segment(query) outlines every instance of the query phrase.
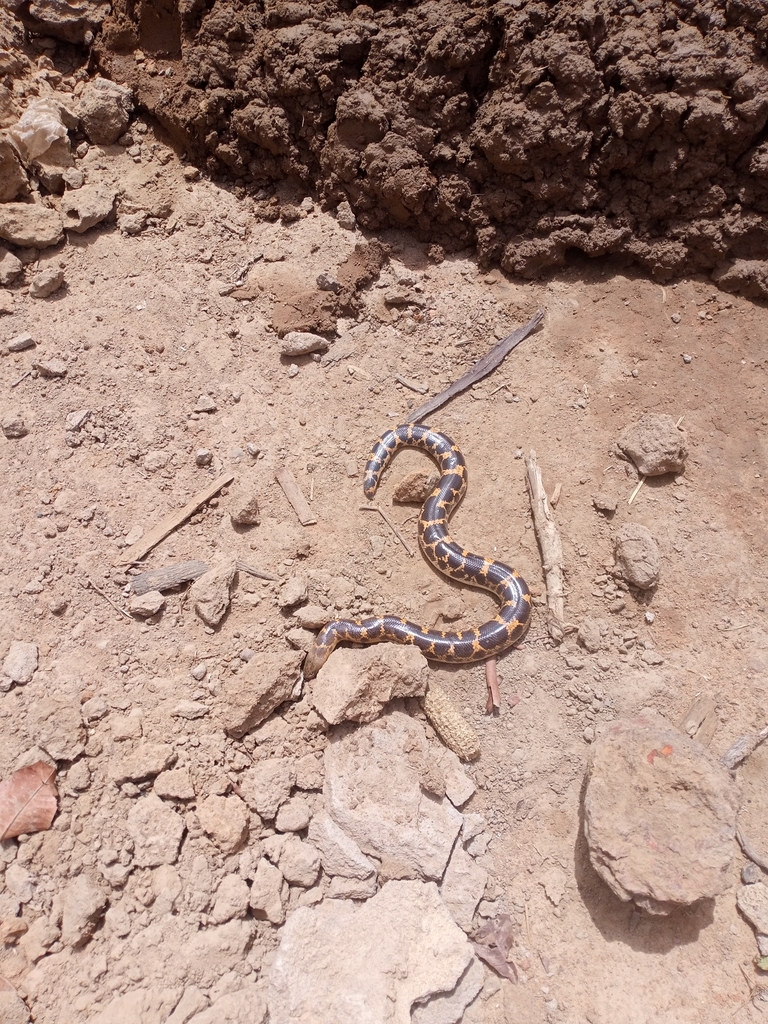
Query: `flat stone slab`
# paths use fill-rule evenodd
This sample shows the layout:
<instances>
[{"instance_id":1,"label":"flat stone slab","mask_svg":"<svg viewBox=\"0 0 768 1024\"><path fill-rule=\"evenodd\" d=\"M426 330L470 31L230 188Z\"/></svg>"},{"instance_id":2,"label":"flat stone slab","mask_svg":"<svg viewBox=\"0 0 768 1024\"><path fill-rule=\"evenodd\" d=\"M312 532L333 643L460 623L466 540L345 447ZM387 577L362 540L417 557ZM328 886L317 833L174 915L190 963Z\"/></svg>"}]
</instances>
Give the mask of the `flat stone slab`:
<instances>
[{"instance_id":1,"label":"flat stone slab","mask_svg":"<svg viewBox=\"0 0 768 1024\"><path fill-rule=\"evenodd\" d=\"M360 906L339 900L328 900L314 908L301 907L290 916L282 932L281 942L268 976L268 1000L271 1024L326 1024L351 1020L358 1024L411 1024L411 1009L427 1001L430 996L453 992L475 958L468 939L452 920L433 883L414 881L389 881L378 894ZM448 1019L452 1024L460 1019L467 1002L476 994L476 987L461 1004L455 1005Z\"/></svg>"}]
</instances>

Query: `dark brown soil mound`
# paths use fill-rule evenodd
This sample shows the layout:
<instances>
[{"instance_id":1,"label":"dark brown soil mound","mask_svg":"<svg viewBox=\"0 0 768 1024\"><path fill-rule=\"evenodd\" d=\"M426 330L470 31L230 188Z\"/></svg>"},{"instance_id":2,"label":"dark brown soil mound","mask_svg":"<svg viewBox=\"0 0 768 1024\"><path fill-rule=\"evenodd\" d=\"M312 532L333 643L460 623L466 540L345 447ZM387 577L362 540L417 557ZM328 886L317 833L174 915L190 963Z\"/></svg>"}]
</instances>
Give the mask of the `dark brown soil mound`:
<instances>
[{"instance_id":1,"label":"dark brown soil mound","mask_svg":"<svg viewBox=\"0 0 768 1024\"><path fill-rule=\"evenodd\" d=\"M756 295L768 294L768 233L764 215L768 207L768 70L766 59L768 12L763 0L565 0L561 2L422 0L356 6L351 0L247 3L231 0L137 3L121 0L104 24L98 54L104 70L133 84L142 103L198 158L252 186L294 178L313 188L331 205L348 198L361 226L373 230L402 225L450 251L475 245L481 261L529 278L564 262L570 249L596 255L622 254L661 278L710 270L722 285ZM140 47L148 59L136 61L133 52Z\"/></svg>"}]
</instances>

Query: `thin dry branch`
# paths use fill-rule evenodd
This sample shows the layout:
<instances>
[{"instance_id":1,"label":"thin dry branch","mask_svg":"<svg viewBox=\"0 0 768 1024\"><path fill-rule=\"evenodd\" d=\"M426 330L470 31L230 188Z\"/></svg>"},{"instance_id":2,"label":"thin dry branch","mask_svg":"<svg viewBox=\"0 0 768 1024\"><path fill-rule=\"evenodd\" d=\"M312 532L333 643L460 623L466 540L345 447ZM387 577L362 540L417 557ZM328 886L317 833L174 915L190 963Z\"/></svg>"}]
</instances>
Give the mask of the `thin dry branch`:
<instances>
[{"instance_id":1,"label":"thin dry branch","mask_svg":"<svg viewBox=\"0 0 768 1024\"><path fill-rule=\"evenodd\" d=\"M541 554L545 580L548 615L547 628L552 639L559 643L563 640L566 634L575 630L575 626L566 624L564 614L564 558L561 540L550 508L550 504L543 485L542 478L535 451L531 450L530 455L525 459L526 469L526 480L530 498L534 526Z\"/></svg>"}]
</instances>

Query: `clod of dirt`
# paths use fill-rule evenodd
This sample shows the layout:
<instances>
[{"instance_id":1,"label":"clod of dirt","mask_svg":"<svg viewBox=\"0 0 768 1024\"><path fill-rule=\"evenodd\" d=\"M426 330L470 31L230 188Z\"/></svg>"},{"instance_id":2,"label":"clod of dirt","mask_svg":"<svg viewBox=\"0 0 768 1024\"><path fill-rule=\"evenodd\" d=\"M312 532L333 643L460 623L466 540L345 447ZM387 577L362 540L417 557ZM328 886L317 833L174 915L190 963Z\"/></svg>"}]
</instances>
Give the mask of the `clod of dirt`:
<instances>
[{"instance_id":1,"label":"clod of dirt","mask_svg":"<svg viewBox=\"0 0 768 1024\"><path fill-rule=\"evenodd\" d=\"M398 698L424 695L427 687L427 662L418 650L393 644L379 644L361 650L337 648L321 668L312 684L311 701L316 710L330 724L338 724L343 721L372 722L390 700Z\"/></svg>"},{"instance_id":2,"label":"clod of dirt","mask_svg":"<svg viewBox=\"0 0 768 1024\"><path fill-rule=\"evenodd\" d=\"M197 813L202 827L216 845L226 854L231 854L242 848L247 839L249 828L247 809L242 800L235 795L225 797L212 794L199 804Z\"/></svg>"},{"instance_id":3,"label":"clod of dirt","mask_svg":"<svg viewBox=\"0 0 768 1024\"><path fill-rule=\"evenodd\" d=\"M245 668L235 675L226 677L222 682L220 709L224 728L231 737L239 738L265 721L279 705L290 699L299 676L303 654L295 651L263 652L250 660Z\"/></svg>"},{"instance_id":4,"label":"clod of dirt","mask_svg":"<svg viewBox=\"0 0 768 1024\"><path fill-rule=\"evenodd\" d=\"M589 617L583 620L579 627L577 638L580 645L590 653L597 653L600 649L602 645L602 628L603 623L599 620Z\"/></svg>"},{"instance_id":5,"label":"clod of dirt","mask_svg":"<svg viewBox=\"0 0 768 1024\"><path fill-rule=\"evenodd\" d=\"M489 876L487 871L478 864L466 851L460 842L456 842L439 889L442 898L456 923L466 932L471 931L475 913L485 891Z\"/></svg>"},{"instance_id":6,"label":"clod of dirt","mask_svg":"<svg viewBox=\"0 0 768 1024\"><path fill-rule=\"evenodd\" d=\"M145 618L156 614L164 608L166 603L165 598L161 592L156 591L149 591L141 595L134 596L130 602L130 611L132 615L142 618Z\"/></svg>"},{"instance_id":7,"label":"clod of dirt","mask_svg":"<svg viewBox=\"0 0 768 1024\"><path fill-rule=\"evenodd\" d=\"M288 799L296 779L295 771L291 762L286 758L264 758L248 770L241 776L240 787L243 797L250 808L269 821L274 819L281 804Z\"/></svg>"},{"instance_id":8,"label":"clod of dirt","mask_svg":"<svg viewBox=\"0 0 768 1024\"><path fill-rule=\"evenodd\" d=\"M393 501L399 503L407 503L422 504L434 488L439 480L439 473L417 470L408 474L397 483L393 492Z\"/></svg>"},{"instance_id":9,"label":"clod of dirt","mask_svg":"<svg viewBox=\"0 0 768 1024\"><path fill-rule=\"evenodd\" d=\"M221 621L230 605L230 592L237 569L237 559L231 558L215 566L196 580L189 589L189 596L196 613L207 626L215 628Z\"/></svg>"},{"instance_id":10,"label":"clod of dirt","mask_svg":"<svg viewBox=\"0 0 768 1024\"><path fill-rule=\"evenodd\" d=\"M134 860L138 867L156 867L163 864L173 864L177 859L184 830L184 819L152 792L139 798L128 813L126 821L127 830L134 843Z\"/></svg>"},{"instance_id":11,"label":"clod of dirt","mask_svg":"<svg viewBox=\"0 0 768 1024\"><path fill-rule=\"evenodd\" d=\"M619 447L632 461L643 476L656 476L674 472L679 474L683 471L688 453L687 434L671 416L663 414L645 414L634 424L625 429L618 440Z\"/></svg>"},{"instance_id":12,"label":"clod of dirt","mask_svg":"<svg viewBox=\"0 0 768 1024\"><path fill-rule=\"evenodd\" d=\"M85 185L75 191L66 191L61 202L61 212L65 229L80 234L109 219L113 214L116 196L116 190L106 185L98 183L93 185Z\"/></svg>"},{"instance_id":13,"label":"clod of dirt","mask_svg":"<svg viewBox=\"0 0 768 1024\"><path fill-rule=\"evenodd\" d=\"M26 193L28 189L28 183L27 176L20 162L16 151L8 139L0 139L0 203L7 203Z\"/></svg>"},{"instance_id":14,"label":"clod of dirt","mask_svg":"<svg viewBox=\"0 0 768 1024\"><path fill-rule=\"evenodd\" d=\"M133 106L132 90L105 78L95 78L87 83L83 90L77 112L86 135L92 143L100 145L110 145L116 142L128 126Z\"/></svg>"},{"instance_id":15,"label":"clod of dirt","mask_svg":"<svg viewBox=\"0 0 768 1024\"><path fill-rule=\"evenodd\" d=\"M593 867L621 900L632 900L652 914L668 914L675 906L688 906L701 899L715 896L729 887L736 822L740 798L739 788L728 772L701 746L668 724L658 713L648 710L632 720L619 720L599 731L591 752L584 803L586 837Z\"/></svg>"},{"instance_id":16,"label":"clod of dirt","mask_svg":"<svg viewBox=\"0 0 768 1024\"><path fill-rule=\"evenodd\" d=\"M452 991L474 958L466 935L457 927L433 885L417 881L389 881L378 894L358 908L341 900L329 900L314 908L300 908L291 915L281 935L281 943L269 973L269 1007L272 1024L288 1024L299 1019L310 1024L323 1024L331 1020L344 1019L353 1004L357 1024L377 1024L385 1018L395 1024L411 1024L411 1008L428 1000L430 996ZM459 1020L467 1003L476 995L477 989L451 1015L439 1018L449 1024Z\"/></svg>"},{"instance_id":17,"label":"clod of dirt","mask_svg":"<svg viewBox=\"0 0 768 1024\"><path fill-rule=\"evenodd\" d=\"M30 1020L30 1012L26 1004L15 991L7 990L0 990L0 1019L5 1024L29 1024Z\"/></svg>"},{"instance_id":18,"label":"clod of dirt","mask_svg":"<svg viewBox=\"0 0 768 1024\"><path fill-rule=\"evenodd\" d=\"M18 684L24 684L31 680L38 666L38 647L34 643L22 641L12 641L3 663L2 672L9 680Z\"/></svg>"},{"instance_id":19,"label":"clod of dirt","mask_svg":"<svg viewBox=\"0 0 768 1024\"><path fill-rule=\"evenodd\" d=\"M5 287L13 282L21 273L23 269L23 265L17 257L5 249L0 249L0 286Z\"/></svg>"},{"instance_id":20,"label":"clod of dirt","mask_svg":"<svg viewBox=\"0 0 768 1024\"><path fill-rule=\"evenodd\" d=\"M259 525L260 519L258 499L251 488L240 486L233 491L229 501L229 507L230 517L233 524L244 526Z\"/></svg>"},{"instance_id":21,"label":"clod of dirt","mask_svg":"<svg viewBox=\"0 0 768 1024\"><path fill-rule=\"evenodd\" d=\"M27 428L22 414L18 411L12 411L3 416L1 423L3 434L8 440L21 438L27 435Z\"/></svg>"},{"instance_id":22,"label":"clod of dirt","mask_svg":"<svg viewBox=\"0 0 768 1024\"><path fill-rule=\"evenodd\" d=\"M0 238L24 248L34 248L41 249L56 245L61 241L63 234L61 213L42 205L11 202L0 204Z\"/></svg>"},{"instance_id":23,"label":"clod of dirt","mask_svg":"<svg viewBox=\"0 0 768 1024\"><path fill-rule=\"evenodd\" d=\"M628 523L623 525L614 537L614 557L618 571L627 582L643 590L648 590L654 587L658 582L660 571L660 555L658 547L649 530L640 524Z\"/></svg>"},{"instance_id":24,"label":"clod of dirt","mask_svg":"<svg viewBox=\"0 0 768 1024\"><path fill-rule=\"evenodd\" d=\"M67 946L77 948L87 942L93 934L107 906L107 896L103 889L83 873L73 879L64 890L60 898L61 926L61 941Z\"/></svg>"}]
</instances>

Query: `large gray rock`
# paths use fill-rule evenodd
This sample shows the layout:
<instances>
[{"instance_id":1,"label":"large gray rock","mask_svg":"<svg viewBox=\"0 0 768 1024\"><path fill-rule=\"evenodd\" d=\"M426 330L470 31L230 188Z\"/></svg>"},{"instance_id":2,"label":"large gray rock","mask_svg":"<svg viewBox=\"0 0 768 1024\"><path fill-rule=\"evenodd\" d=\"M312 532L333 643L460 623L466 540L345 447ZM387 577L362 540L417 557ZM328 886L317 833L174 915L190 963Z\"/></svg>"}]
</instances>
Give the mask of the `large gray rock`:
<instances>
[{"instance_id":1,"label":"large gray rock","mask_svg":"<svg viewBox=\"0 0 768 1024\"><path fill-rule=\"evenodd\" d=\"M312 684L311 699L315 708L327 722L334 725L346 720L370 722L377 718L384 706L393 699L401 697L422 696L426 693L429 669L425 657L415 648L389 643L383 643L361 649L337 648L321 668Z\"/></svg>"},{"instance_id":2,"label":"large gray rock","mask_svg":"<svg viewBox=\"0 0 768 1024\"><path fill-rule=\"evenodd\" d=\"M377 895L359 906L336 900L326 901L314 908L300 908L293 913L284 927L279 948L268 975L268 1000L271 1024L328 1024L332 1021L353 1021L357 1024L411 1024L411 1009L442 993L452 992L474 959L468 939L451 919L433 883L414 881L389 881ZM448 1024L460 1020L464 1006L458 1006Z\"/></svg>"},{"instance_id":3,"label":"large gray rock","mask_svg":"<svg viewBox=\"0 0 768 1024\"><path fill-rule=\"evenodd\" d=\"M442 788L445 792L444 777L431 755L422 724L399 712L393 712L374 723L331 741L325 753L326 774L324 792L326 809L341 829L354 839L364 853L371 854L384 861L385 872L389 877L441 879L462 823L462 817L445 797L433 795Z\"/></svg>"},{"instance_id":4,"label":"large gray rock","mask_svg":"<svg viewBox=\"0 0 768 1024\"><path fill-rule=\"evenodd\" d=\"M656 711L646 711L632 720L618 720L603 728L592 747L584 802L586 835L593 867L622 900L631 900L653 913L666 914L675 906L688 906L705 897L714 897L730 886L737 812L740 801L739 786L703 746L672 727Z\"/></svg>"}]
</instances>

